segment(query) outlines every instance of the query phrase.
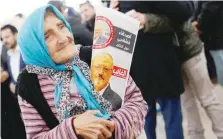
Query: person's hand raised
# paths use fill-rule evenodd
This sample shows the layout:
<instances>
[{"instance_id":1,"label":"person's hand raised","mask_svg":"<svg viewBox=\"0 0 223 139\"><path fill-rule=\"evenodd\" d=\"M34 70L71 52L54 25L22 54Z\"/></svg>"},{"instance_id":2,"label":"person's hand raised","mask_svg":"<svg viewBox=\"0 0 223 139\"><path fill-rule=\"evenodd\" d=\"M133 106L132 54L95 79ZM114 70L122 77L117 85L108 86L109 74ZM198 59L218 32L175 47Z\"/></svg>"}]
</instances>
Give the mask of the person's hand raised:
<instances>
[{"instance_id":1,"label":"person's hand raised","mask_svg":"<svg viewBox=\"0 0 223 139\"><path fill-rule=\"evenodd\" d=\"M132 10L126 14L134 18L140 22L140 28L143 28L144 27L146 22L146 18L145 14L138 12L134 11L136 10Z\"/></svg>"},{"instance_id":2,"label":"person's hand raised","mask_svg":"<svg viewBox=\"0 0 223 139\"><path fill-rule=\"evenodd\" d=\"M73 121L73 125L77 135L80 136L85 139L107 139L111 137L113 132L115 128L114 122L100 118L95 116L95 114L99 113L100 115L100 111L96 110L91 110L89 111L88 111L75 117L75 118Z\"/></svg>"}]
</instances>

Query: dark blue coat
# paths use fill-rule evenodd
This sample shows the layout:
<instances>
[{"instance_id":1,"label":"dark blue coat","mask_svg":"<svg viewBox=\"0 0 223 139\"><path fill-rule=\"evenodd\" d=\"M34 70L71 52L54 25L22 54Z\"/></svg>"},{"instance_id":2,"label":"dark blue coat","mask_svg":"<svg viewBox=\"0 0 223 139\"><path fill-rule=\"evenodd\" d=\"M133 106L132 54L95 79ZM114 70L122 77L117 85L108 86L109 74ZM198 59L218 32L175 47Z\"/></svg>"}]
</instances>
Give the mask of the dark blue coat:
<instances>
[{"instance_id":1,"label":"dark blue coat","mask_svg":"<svg viewBox=\"0 0 223 139\"><path fill-rule=\"evenodd\" d=\"M10 57L9 55L7 61L8 65L7 63L8 67L8 69L10 80L10 82L14 83L15 85L17 81L15 81L12 75L12 72L10 64ZM20 69L18 70L22 71L22 70L25 66L25 64L23 60L21 54L20 57L20 66L19 64Z\"/></svg>"}]
</instances>

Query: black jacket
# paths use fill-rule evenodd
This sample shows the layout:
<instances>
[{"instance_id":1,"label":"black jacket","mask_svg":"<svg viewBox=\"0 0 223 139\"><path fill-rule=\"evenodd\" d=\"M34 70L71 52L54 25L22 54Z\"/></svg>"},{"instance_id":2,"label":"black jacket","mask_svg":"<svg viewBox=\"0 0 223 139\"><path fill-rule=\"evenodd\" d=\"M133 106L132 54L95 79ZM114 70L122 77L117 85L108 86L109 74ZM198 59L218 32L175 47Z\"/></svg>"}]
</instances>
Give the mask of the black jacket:
<instances>
[{"instance_id":1,"label":"black jacket","mask_svg":"<svg viewBox=\"0 0 223 139\"><path fill-rule=\"evenodd\" d=\"M10 91L9 86L9 80L8 78L5 82L1 83L1 138L4 139L26 139L25 129L21 118L20 115L20 110L18 104L17 97ZM5 46L4 45L2 49L1 62L1 66L6 72L7 70L7 50Z\"/></svg>"},{"instance_id":2,"label":"black jacket","mask_svg":"<svg viewBox=\"0 0 223 139\"><path fill-rule=\"evenodd\" d=\"M197 21L200 13L201 13L202 5L205 1L193 1L194 5L194 11L192 15L192 19L191 17L192 22L195 21Z\"/></svg>"},{"instance_id":3,"label":"black jacket","mask_svg":"<svg viewBox=\"0 0 223 139\"><path fill-rule=\"evenodd\" d=\"M7 56L8 58L7 53L8 50L5 45L2 45L1 56L1 67L2 67L6 70L8 70L7 61ZM0 45L1 45L1 44L0 43Z\"/></svg>"},{"instance_id":4,"label":"black jacket","mask_svg":"<svg viewBox=\"0 0 223 139\"><path fill-rule=\"evenodd\" d=\"M216 50L223 49L223 9L223 2L219 1L207 1L202 3L202 7L200 11L201 11L199 16L198 17L199 26L198 27L201 32L201 39L210 50Z\"/></svg>"},{"instance_id":5,"label":"black jacket","mask_svg":"<svg viewBox=\"0 0 223 139\"><path fill-rule=\"evenodd\" d=\"M10 91L9 86L9 80L8 78L5 82L1 83L1 138L4 139L26 139L26 137L24 125L20 116L20 111L17 99L17 97ZM1 62L1 67L5 70L7 71L7 50L5 46L4 45L2 49Z\"/></svg>"},{"instance_id":6,"label":"black jacket","mask_svg":"<svg viewBox=\"0 0 223 139\"><path fill-rule=\"evenodd\" d=\"M67 18L67 22L68 21L70 25L72 30L75 43L76 44L80 44L84 46L92 45L93 43L93 33L88 30L85 25L84 25L80 22L81 21L72 17L68 17L70 18Z\"/></svg>"},{"instance_id":7,"label":"black jacket","mask_svg":"<svg viewBox=\"0 0 223 139\"><path fill-rule=\"evenodd\" d=\"M2 84L1 85L1 122L1 138L4 139L26 139L26 137L24 125L21 117L20 116L20 110L16 96L9 90L8 81L7 81Z\"/></svg>"},{"instance_id":8,"label":"black jacket","mask_svg":"<svg viewBox=\"0 0 223 139\"><path fill-rule=\"evenodd\" d=\"M117 93L112 90L110 85L108 85L108 86L103 93L103 95L102 96L112 104L112 110L115 111L116 111L121 108L122 103L122 99L121 98Z\"/></svg>"},{"instance_id":9,"label":"black jacket","mask_svg":"<svg viewBox=\"0 0 223 139\"><path fill-rule=\"evenodd\" d=\"M180 62L176 53L176 47L173 43L174 32L160 33L144 33L141 29L138 34L137 40L133 57L130 73L135 82L142 92L145 100L149 103L158 97L168 97L179 98L180 94L184 92L183 83L181 75L181 67ZM168 17L173 21L180 24L184 22L190 18L192 11L188 7L187 2L178 2L174 1L170 2L159 2L145 1L141 2L135 1L120 1L119 7L121 12L125 13L133 9L134 9L138 12L145 13L151 13L162 14Z\"/></svg>"},{"instance_id":10,"label":"black jacket","mask_svg":"<svg viewBox=\"0 0 223 139\"><path fill-rule=\"evenodd\" d=\"M90 20L86 22L86 26L89 31L93 33L94 32L95 22L95 17Z\"/></svg>"}]
</instances>

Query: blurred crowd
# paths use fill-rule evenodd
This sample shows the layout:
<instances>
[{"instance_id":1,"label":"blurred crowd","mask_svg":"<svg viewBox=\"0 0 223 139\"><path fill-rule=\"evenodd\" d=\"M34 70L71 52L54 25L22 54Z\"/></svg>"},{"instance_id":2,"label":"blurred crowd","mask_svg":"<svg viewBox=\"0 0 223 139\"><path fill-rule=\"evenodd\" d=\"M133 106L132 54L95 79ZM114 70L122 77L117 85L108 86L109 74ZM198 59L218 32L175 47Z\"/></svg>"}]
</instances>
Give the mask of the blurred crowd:
<instances>
[{"instance_id":1,"label":"blurred crowd","mask_svg":"<svg viewBox=\"0 0 223 139\"><path fill-rule=\"evenodd\" d=\"M125 13L133 9L135 10L130 16L138 20L143 28L139 30L130 72L131 76L141 91L142 95L148 106L148 112L145 118L145 132L148 139L156 139L156 115L157 111L156 104L158 103L164 118L167 139L183 139L182 116L181 105L185 110L185 114L188 120L188 136L192 139L204 139L204 131L199 113L197 101L199 101L209 117L212 123L213 131L219 139L223 139L223 106L220 101L216 96L217 91L215 88L218 84L223 85L223 2L211 1L169 1L171 2L151 1L126 1L112 0L110 1L102 1L106 7ZM18 13L9 24L2 24L0 32L1 39L0 43L1 61L1 128L1 135L2 139L22 139L26 138L26 127L30 123L23 123L23 118L19 115L21 114L17 98L18 95L16 89L17 80L20 73L26 65L22 58L18 43L17 37L21 26L26 19L22 13ZM88 1L80 4L80 13L71 7L65 5L62 1L52 0L47 3L56 7L62 14L71 27L75 44L79 44L83 46L92 46L94 36L102 34L101 30L95 30L95 17L96 15L94 6ZM80 55L81 59L90 63L90 56Z\"/></svg>"}]
</instances>

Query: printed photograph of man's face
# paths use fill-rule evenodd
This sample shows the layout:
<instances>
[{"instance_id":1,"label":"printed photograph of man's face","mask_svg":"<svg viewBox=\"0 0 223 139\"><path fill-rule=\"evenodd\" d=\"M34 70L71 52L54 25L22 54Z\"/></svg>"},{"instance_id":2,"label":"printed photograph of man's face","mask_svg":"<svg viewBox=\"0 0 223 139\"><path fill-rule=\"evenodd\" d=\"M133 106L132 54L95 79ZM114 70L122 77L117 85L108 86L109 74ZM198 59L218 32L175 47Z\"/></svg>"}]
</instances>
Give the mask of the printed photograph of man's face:
<instances>
[{"instance_id":1,"label":"printed photograph of man's face","mask_svg":"<svg viewBox=\"0 0 223 139\"><path fill-rule=\"evenodd\" d=\"M93 58L91 68L91 79L96 90L96 91L112 104L112 110L115 111L121 108L122 102L122 100L120 96L116 90L112 90L115 88L112 88L110 80L112 76L114 63L113 60L112 56L110 54L106 53L103 52L98 54Z\"/></svg>"},{"instance_id":2,"label":"printed photograph of man's face","mask_svg":"<svg viewBox=\"0 0 223 139\"><path fill-rule=\"evenodd\" d=\"M109 83L109 81L112 75L113 65L113 59L111 55L107 53L103 53L96 55L92 61L91 76L92 81L95 87L96 91L100 91L106 87Z\"/></svg>"},{"instance_id":3,"label":"printed photograph of man's face","mask_svg":"<svg viewBox=\"0 0 223 139\"><path fill-rule=\"evenodd\" d=\"M95 27L94 33L93 44L102 44L106 43L107 39L108 40L110 33L110 31L108 25L106 23L102 23L98 21L98 22Z\"/></svg>"}]
</instances>

